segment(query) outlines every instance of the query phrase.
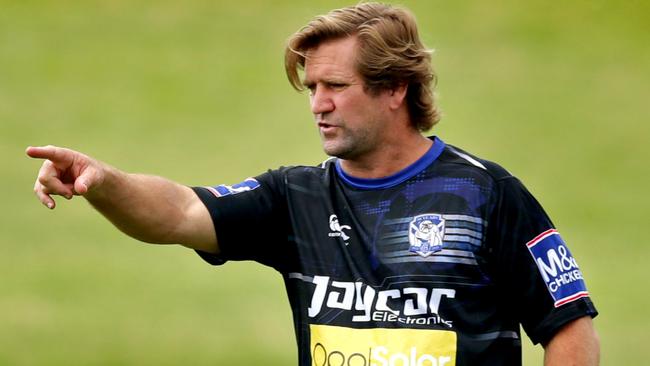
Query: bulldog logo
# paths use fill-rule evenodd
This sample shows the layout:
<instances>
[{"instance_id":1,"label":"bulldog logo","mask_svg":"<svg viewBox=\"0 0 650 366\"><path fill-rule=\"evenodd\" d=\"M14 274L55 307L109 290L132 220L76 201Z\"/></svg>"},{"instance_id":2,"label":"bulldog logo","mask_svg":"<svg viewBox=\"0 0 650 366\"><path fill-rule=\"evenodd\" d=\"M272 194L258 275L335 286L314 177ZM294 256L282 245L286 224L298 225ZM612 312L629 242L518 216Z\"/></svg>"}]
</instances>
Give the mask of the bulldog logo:
<instances>
[{"instance_id":1,"label":"bulldog logo","mask_svg":"<svg viewBox=\"0 0 650 366\"><path fill-rule=\"evenodd\" d=\"M415 216L409 225L409 242L410 244L409 251L418 254L423 257L427 257L432 254L441 250L442 248L444 233L445 221L440 214L424 214L422 215Z\"/></svg>"}]
</instances>

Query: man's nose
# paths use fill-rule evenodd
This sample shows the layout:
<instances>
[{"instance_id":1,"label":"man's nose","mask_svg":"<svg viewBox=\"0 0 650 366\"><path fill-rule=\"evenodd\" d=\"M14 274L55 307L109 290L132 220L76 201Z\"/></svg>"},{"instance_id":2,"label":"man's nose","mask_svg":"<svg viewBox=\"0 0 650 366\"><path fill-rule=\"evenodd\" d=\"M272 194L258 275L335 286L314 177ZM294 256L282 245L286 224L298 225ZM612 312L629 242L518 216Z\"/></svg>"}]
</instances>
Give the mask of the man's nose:
<instances>
[{"instance_id":1,"label":"man's nose","mask_svg":"<svg viewBox=\"0 0 650 366\"><path fill-rule=\"evenodd\" d=\"M310 96L311 110L314 115L330 112L334 110L334 104L332 100L330 95L324 90L317 87L312 91Z\"/></svg>"}]
</instances>

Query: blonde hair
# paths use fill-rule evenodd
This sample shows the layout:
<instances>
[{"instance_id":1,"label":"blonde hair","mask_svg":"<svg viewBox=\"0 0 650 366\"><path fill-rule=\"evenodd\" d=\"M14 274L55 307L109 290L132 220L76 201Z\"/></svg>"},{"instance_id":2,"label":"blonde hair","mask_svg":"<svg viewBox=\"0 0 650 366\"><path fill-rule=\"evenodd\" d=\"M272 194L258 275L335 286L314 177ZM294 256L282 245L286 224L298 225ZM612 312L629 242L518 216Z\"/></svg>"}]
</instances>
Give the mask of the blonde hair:
<instances>
[{"instance_id":1,"label":"blonde hair","mask_svg":"<svg viewBox=\"0 0 650 366\"><path fill-rule=\"evenodd\" d=\"M291 37L285 50L285 69L291 85L297 90L301 91L305 89L300 79L299 70L304 70L306 51L316 47L323 41L354 36L358 38L357 70L364 81L366 90L375 94L383 90L392 89L402 85L407 85L406 101L412 125L419 131L427 131L440 120L440 112L435 103L432 87L435 86L436 77L431 65L431 51L426 48L420 40L414 16L406 9L385 4L369 2L331 11L327 14L316 17Z\"/></svg>"}]
</instances>

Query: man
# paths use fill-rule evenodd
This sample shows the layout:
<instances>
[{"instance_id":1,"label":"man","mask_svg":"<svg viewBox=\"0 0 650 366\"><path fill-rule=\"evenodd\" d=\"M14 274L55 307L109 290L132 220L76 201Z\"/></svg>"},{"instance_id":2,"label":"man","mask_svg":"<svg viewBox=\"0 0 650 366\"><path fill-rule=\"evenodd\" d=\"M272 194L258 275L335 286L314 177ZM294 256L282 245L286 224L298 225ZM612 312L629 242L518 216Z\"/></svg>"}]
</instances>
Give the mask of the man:
<instances>
[{"instance_id":1,"label":"man","mask_svg":"<svg viewBox=\"0 0 650 366\"><path fill-rule=\"evenodd\" d=\"M333 158L316 167L292 167L273 170L235 185L190 188L156 177L125 173L76 151L51 146L27 149L28 156L45 159L34 188L37 196L48 208L54 208L53 195L81 195L121 230L139 240L156 243L178 243L195 250L207 261L218 266L229 260L254 260L277 269L283 276L292 306L301 365L521 365L520 324L534 342L544 345L546 365L597 365L600 346L590 318L597 316L576 262L541 207L517 179L495 164L473 156L438 139L422 137L440 118L429 86L434 79L429 54L420 41L414 19L405 9L374 3L364 3L315 18L291 38L284 57L287 74L294 88L309 90L312 109L325 152Z\"/></svg>"}]
</instances>

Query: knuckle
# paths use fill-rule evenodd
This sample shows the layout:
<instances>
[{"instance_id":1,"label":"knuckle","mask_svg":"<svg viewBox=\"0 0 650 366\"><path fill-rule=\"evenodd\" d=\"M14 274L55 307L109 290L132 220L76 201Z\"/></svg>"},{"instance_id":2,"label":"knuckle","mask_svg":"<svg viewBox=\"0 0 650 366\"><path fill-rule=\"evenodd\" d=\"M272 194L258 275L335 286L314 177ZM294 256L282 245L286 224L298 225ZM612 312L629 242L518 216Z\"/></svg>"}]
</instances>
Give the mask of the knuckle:
<instances>
[{"instance_id":1,"label":"knuckle","mask_svg":"<svg viewBox=\"0 0 650 366\"><path fill-rule=\"evenodd\" d=\"M45 175L39 175L37 180L40 184L45 186L46 185L50 182L50 177Z\"/></svg>"}]
</instances>

